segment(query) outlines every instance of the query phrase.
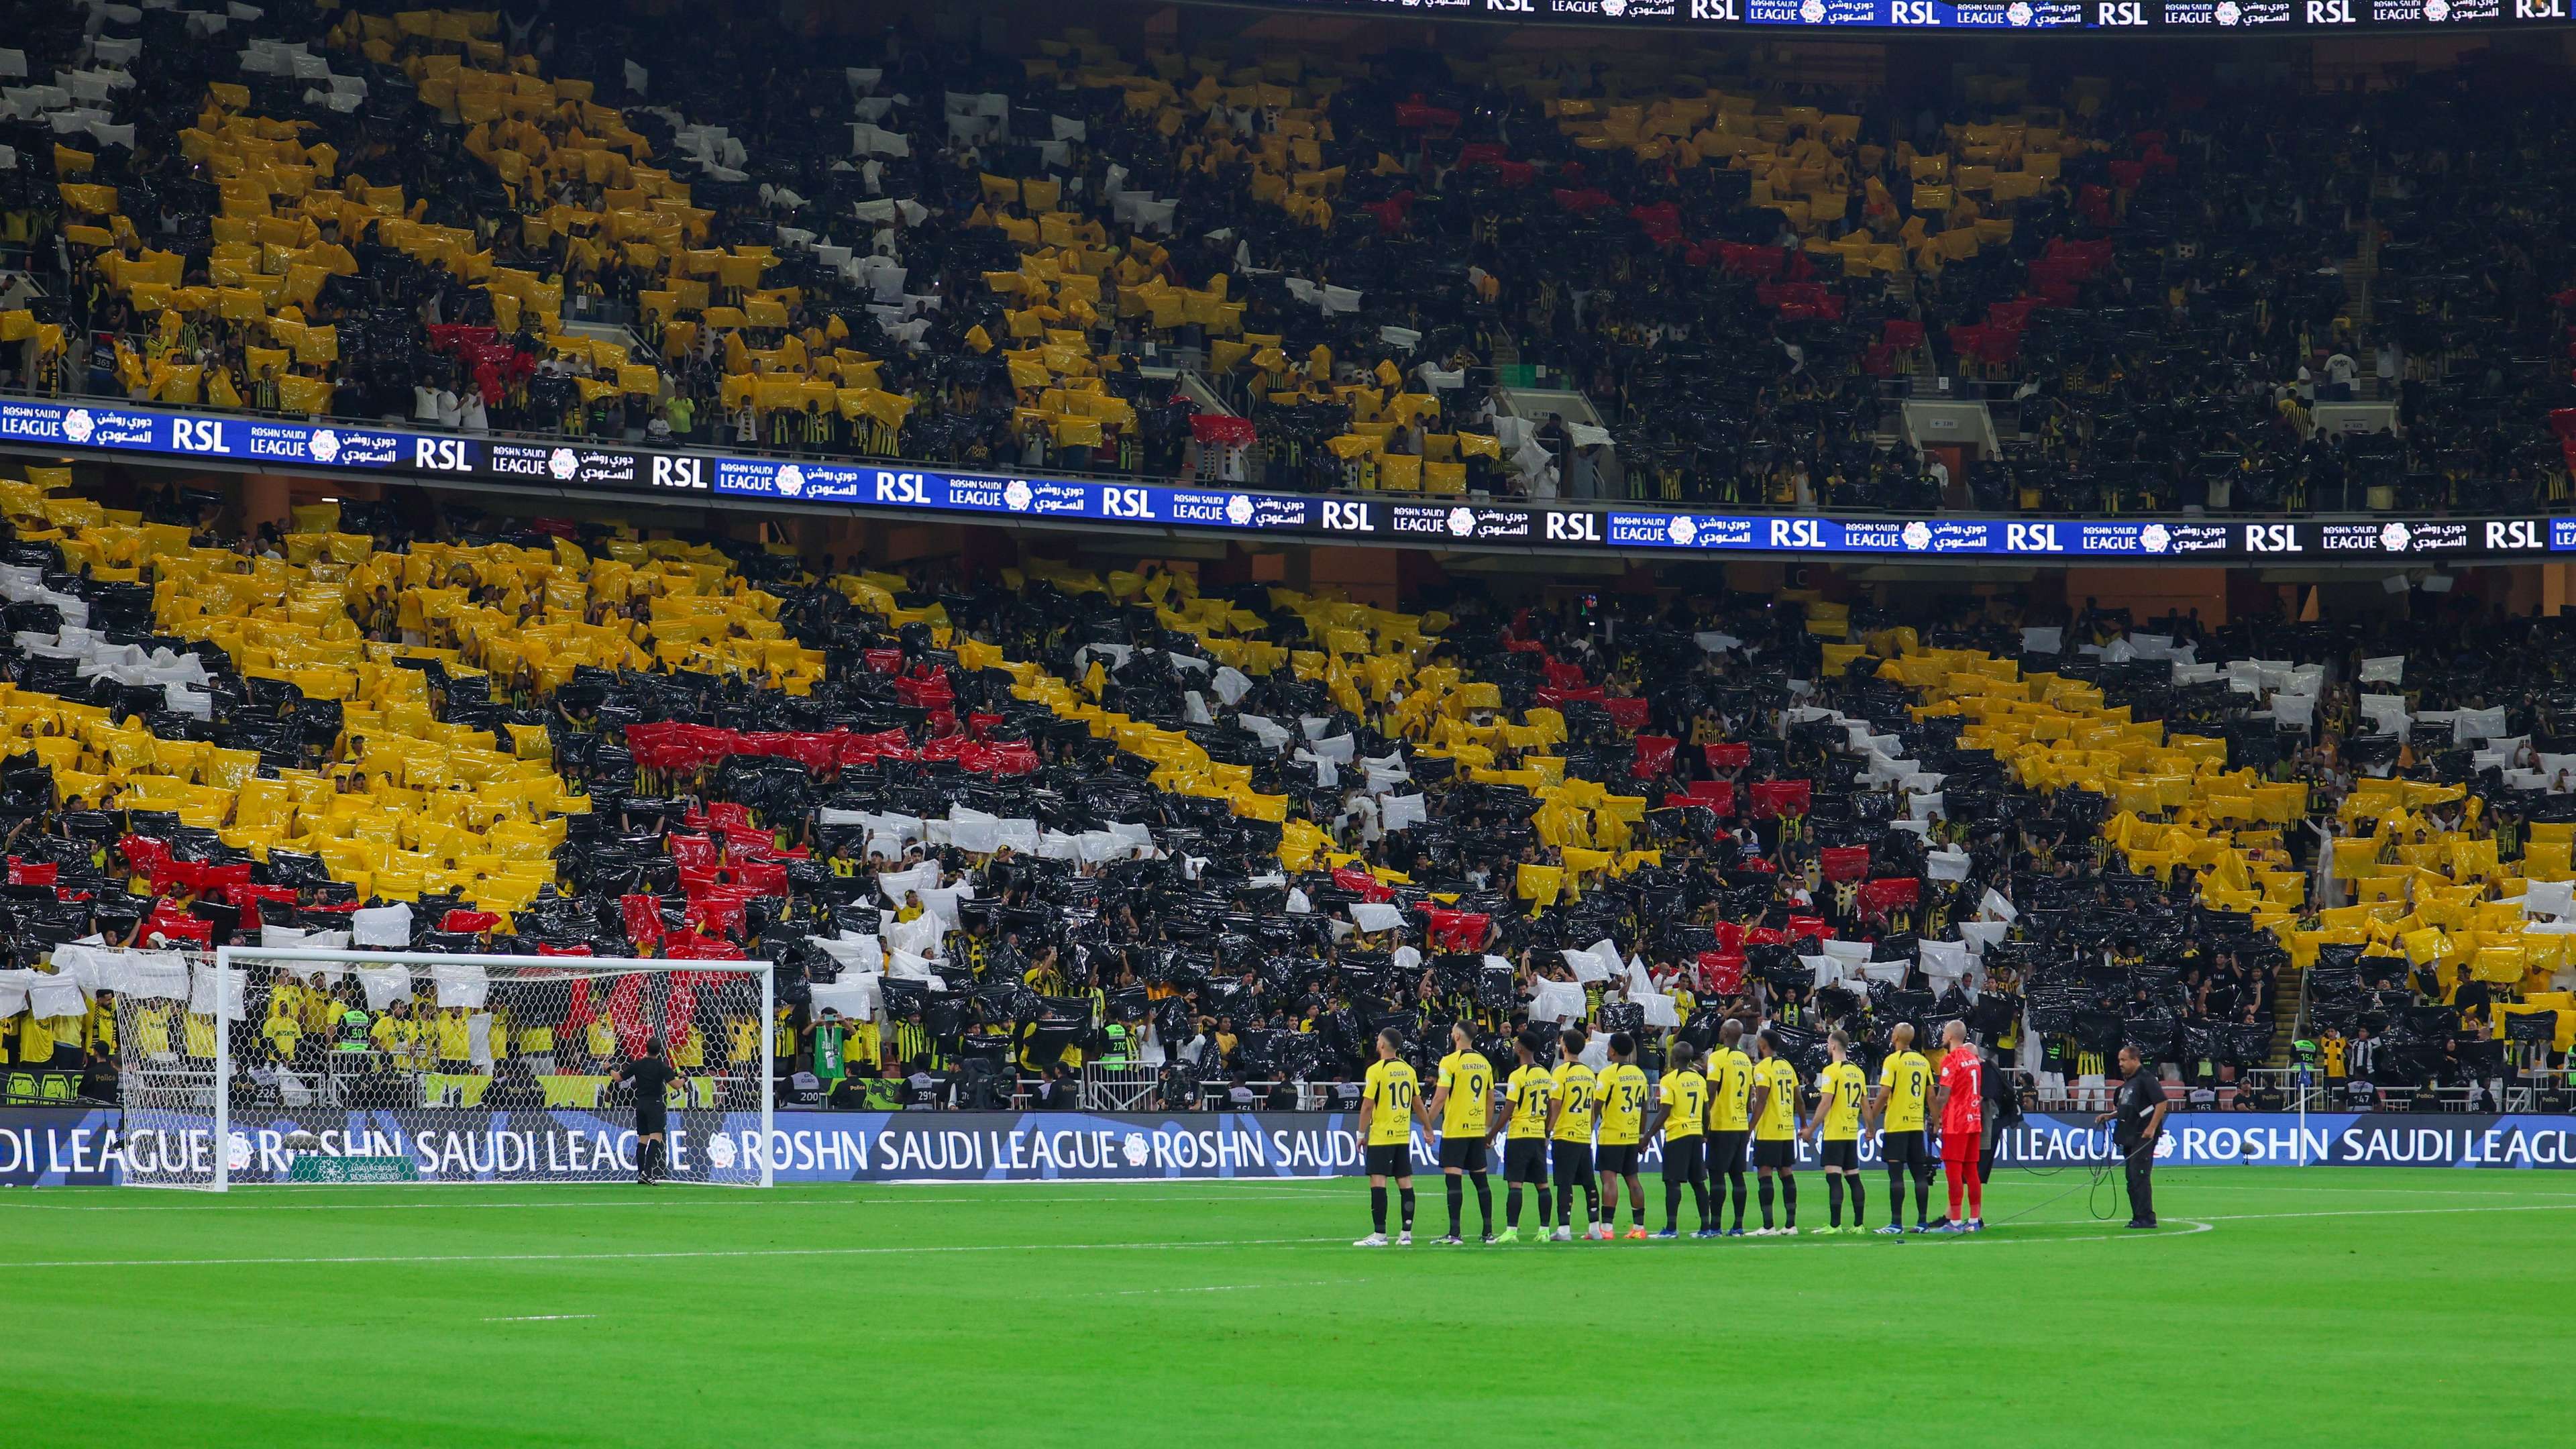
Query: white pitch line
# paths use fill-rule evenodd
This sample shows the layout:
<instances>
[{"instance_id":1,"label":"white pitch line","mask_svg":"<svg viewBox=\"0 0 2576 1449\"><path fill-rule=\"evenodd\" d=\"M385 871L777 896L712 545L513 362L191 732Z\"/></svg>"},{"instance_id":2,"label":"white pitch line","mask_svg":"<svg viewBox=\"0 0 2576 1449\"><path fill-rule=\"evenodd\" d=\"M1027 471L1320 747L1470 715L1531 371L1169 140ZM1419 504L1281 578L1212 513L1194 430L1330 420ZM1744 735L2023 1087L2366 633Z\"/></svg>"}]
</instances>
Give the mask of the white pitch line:
<instances>
[{"instance_id":1,"label":"white pitch line","mask_svg":"<svg viewBox=\"0 0 2576 1449\"><path fill-rule=\"evenodd\" d=\"M487 1322L548 1322L586 1320L596 1319L599 1315L593 1314L557 1314L553 1315L539 1315L487 1317L481 1321Z\"/></svg>"},{"instance_id":2,"label":"white pitch line","mask_svg":"<svg viewBox=\"0 0 2576 1449\"><path fill-rule=\"evenodd\" d=\"M2371 1216L2427 1215L2530 1211L2576 1210L2576 1201L2530 1204L2501 1204L2486 1206L2362 1209L2223 1215L2208 1215L2212 1221L2236 1221Z\"/></svg>"}]
</instances>

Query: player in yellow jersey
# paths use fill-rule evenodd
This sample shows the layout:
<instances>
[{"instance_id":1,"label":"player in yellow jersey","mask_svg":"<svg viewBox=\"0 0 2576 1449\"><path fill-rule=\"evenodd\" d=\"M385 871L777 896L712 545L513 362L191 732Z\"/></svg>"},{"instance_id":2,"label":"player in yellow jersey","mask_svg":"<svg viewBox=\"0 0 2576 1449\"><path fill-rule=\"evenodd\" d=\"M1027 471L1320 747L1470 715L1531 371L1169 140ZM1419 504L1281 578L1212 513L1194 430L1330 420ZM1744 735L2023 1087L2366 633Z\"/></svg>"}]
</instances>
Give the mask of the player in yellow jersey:
<instances>
[{"instance_id":1,"label":"player in yellow jersey","mask_svg":"<svg viewBox=\"0 0 2576 1449\"><path fill-rule=\"evenodd\" d=\"M1551 1070L1552 1101L1549 1131L1552 1164L1557 1182L1557 1225L1552 1241L1569 1242L1575 1236L1571 1227L1572 1197L1580 1187L1586 1206L1586 1225L1580 1236L1590 1241L1600 1216L1597 1181L1593 1159L1593 1136L1599 1090L1595 1072L1580 1060L1589 1043L1588 1033L1579 1026L1568 1026L1560 1033L1560 1062Z\"/></svg>"},{"instance_id":2,"label":"player in yellow jersey","mask_svg":"<svg viewBox=\"0 0 2576 1449\"><path fill-rule=\"evenodd\" d=\"M1914 1027L1901 1021L1891 1028L1889 1053L1884 1060L1871 1105L1873 1124L1880 1132L1881 1156L1890 1177L1890 1223L1878 1230L1882 1236L1904 1232L1903 1208L1906 1173L1913 1172L1917 1210L1915 1232L1927 1232L1932 1162L1924 1127L1934 1073L1927 1059L1912 1049Z\"/></svg>"},{"instance_id":3,"label":"player in yellow jersey","mask_svg":"<svg viewBox=\"0 0 2576 1449\"><path fill-rule=\"evenodd\" d=\"M1609 1042L1611 1065L1598 1074L1599 1106L1597 1165L1607 1210L1595 1236L1605 1241L1613 1237L1619 1202L1618 1181L1624 1178L1629 1194L1632 1226L1626 1236L1637 1241L1647 1239L1646 1209L1638 1172L1645 1107L1650 1089L1643 1071L1634 1064L1635 1041L1630 1033L1614 1031Z\"/></svg>"},{"instance_id":4,"label":"player in yellow jersey","mask_svg":"<svg viewBox=\"0 0 2576 1449\"><path fill-rule=\"evenodd\" d=\"M1726 1217L1730 1183L1733 1197L1732 1224L1726 1236L1744 1236L1744 1217L1750 1205L1751 1191L1745 1173L1751 1127L1749 1104L1755 1065L1740 1048L1743 1024L1729 1018L1720 1028L1720 1044L1711 1054L1706 1076L1709 1087L1709 1111L1706 1150L1716 1216Z\"/></svg>"},{"instance_id":5,"label":"player in yellow jersey","mask_svg":"<svg viewBox=\"0 0 2576 1449\"><path fill-rule=\"evenodd\" d=\"M1646 1134L1650 1139L1658 1129L1663 1133L1662 1174L1665 1192L1666 1226L1653 1236L1665 1240L1677 1240L1680 1199L1686 1184L1693 1197L1699 1221L1698 1238L1712 1236L1702 1141L1705 1117L1706 1081L1700 1070L1704 1055L1696 1038L1684 1034L1675 1036L1669 1048L1666 1067L1657 1082L1657 1104Z\"/></svg>"},{"instance_id":6,"label":"player in yellow jersey","mask_svg":"<svg viewBox=\"0 0 2576 1449\"><path fill-rule=\"evenodd\" d=\"M1865 1193L1859 1171L1858 1139L1867 1090L1865 1077L1860 1068L1847 1060L1848 1036L1838 1028L1827 1035L1830 1063L1818 1077L1819 1107L1805 1129L1801 1140L1813 1140L1821 1129L1823 1135L1822 1166L1828 1186L1830 1225L1820 1233L1861 1235L1865 1230ZM1841 1210L1846 1184L1851 1197L1854 1219L1849 1229L1841 1225Z\"/></svg>"},{"instance_id":7,"label":"player in yellow jersey","mask_svg":"<svg viewBox=\"0 0 2576 1449\"><path fill-rule=\"evenodd\" d=\"M1450 1227L1436 1245L1459 1246L1465 1178L1472 1178L1478 1202L1484 1244L1494 1242L1488 1162L1493 1074L1490 1062L1474 1048L1472 1036L1463 1024L1453 1024L1450 1030L1451 1052L1438 1063L1435 1093L1427 1112L1441 1123L1440 1155Z\"/></svg>"},{"instance_id":8,"label":"player in yellow jersey","mask_svg":"<svg viewBox=\"0 0 2576 1449\"><path fill-rule=\"evenodd\" d=\"M1757 1060L1751 1106L1754 1123L1754 1149L1763 1226L1755 1236L1792 1236L1797 1235L1795 1165L1799 1079L1793 1065L1779 1053L1773 1035L1767 1030L1757 1034ZM1772 1213L1775 1179L1783 1201L1784 1227L1774 1230Z\"/></svg>"},{"instance_id":9,"label":"player in yellow jersey","mask_svg":"<svg viewBox=\"0 0 2576 1449\"><path fill-rule=\"evenodd\" d=\"M1539 1218L1534 1242L1548 1238L1551 1202L1547 1178L1548 1135L1555 1101L1554 1079L1548 1069L1537 1064L1546 1040L1537 1027L1525 1027L1514 1040L1517 1064L1504 1085L1508 1114L1505 1130L1506 1226L1495 1241L1516 1244L1525 1184L1535 1185Z\"/></svg>"},{"instance_id":10,"label":"player in yellow jersey","mask_svg":"<svg viewBox=\"0 0 2576 1449\"><path fill-rule=\"evenodd\" d=\"M1380 1032L1377 1042L1378 1060L1367 1069L1361 1109L1365 1147L1365 1164L1370 1179L1373 1232L1353 1244L1360 1247L1386 1247L1387 1183L1393 1178L1401 1198L1401 1245L1410 1246L1415 1207L1410 1133L1420 1107L1418 1078L1413 1068L1401 1058L1402 1036L1391 1027Z\"/></svg>"}]
</instances>

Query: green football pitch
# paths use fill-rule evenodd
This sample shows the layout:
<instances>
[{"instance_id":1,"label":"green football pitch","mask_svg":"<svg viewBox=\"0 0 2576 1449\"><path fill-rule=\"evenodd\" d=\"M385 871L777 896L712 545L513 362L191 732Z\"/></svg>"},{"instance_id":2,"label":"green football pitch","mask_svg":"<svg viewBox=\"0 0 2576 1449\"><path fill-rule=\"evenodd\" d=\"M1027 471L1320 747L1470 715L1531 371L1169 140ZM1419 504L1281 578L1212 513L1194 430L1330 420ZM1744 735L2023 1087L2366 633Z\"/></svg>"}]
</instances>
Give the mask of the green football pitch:
<instances>
[{"instance_id":1,"label":"green football pitch","mask_svg":"<svg viewBox=\"0 0 2576 1449\"><path fill-rule=\"evenodd\" d=\"M858 1186L735 1190L613 1187L261 1188L219 1197L106 1189L0 1193L10 1438L25 1445L332 1446L1198 1445L1871 1443L2526 1445L2566 1442L2576 1344L2576 1174L2231 1168L2159 1173L2160 1233L2124 1233L2082 1173L1998 1173L1983 1236L1429 1247L1446 1222L1437 1178L1425 1178L1415 1248L1359 1252L1367 1189L1352 1182ZM1822 1181L1805 1174L1801 1220L1823 1221Z\"/></svg>"}]
</instances>

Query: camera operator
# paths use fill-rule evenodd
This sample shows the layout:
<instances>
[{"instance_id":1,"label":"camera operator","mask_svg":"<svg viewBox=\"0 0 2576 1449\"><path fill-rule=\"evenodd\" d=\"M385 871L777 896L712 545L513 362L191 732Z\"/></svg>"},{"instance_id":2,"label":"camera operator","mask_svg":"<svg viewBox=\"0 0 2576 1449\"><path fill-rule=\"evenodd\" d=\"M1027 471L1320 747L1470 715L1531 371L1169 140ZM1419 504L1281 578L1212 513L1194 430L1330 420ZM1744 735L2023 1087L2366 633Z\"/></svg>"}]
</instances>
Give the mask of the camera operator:
<instances>
[{"instance_id":1,"label":"camera operator","mask_svg":"<svg viewBox=\"0 0 2576 1449\"><path fill-rule=\"evenodd\" d=\"M2132 1216L2125 1226L2132 1229L2152 1229L2159 1226L2153 1210L2151 1175L2162 1123L2169 1106L2161 1079L2144 1062L2135 1046L2122 1046L2118 1060L2126 1076L2116 1096L2113 1110L2096 1117L2096 1126L2114 1123L2114 1143L2122 1155Z\"/></svg>"}]
</instances>

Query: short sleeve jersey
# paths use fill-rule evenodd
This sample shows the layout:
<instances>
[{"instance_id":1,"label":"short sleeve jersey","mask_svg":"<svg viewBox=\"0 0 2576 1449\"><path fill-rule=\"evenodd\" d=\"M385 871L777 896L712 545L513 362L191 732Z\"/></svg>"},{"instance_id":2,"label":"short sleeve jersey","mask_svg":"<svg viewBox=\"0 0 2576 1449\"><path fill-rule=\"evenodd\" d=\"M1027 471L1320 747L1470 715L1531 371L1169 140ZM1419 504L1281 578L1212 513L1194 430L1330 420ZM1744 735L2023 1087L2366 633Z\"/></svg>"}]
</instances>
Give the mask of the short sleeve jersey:
<instances>
[{"instance_id":1,"label":"short sleeve jersey","mask_svg":"<svg viewBox=\"0 0 2576 1449\"><path fill-rule=\"evenodd\" d=\"M1883 1130L1898 1132L1923 1130L1932 1073L1928 1061L1918 1053L1908 1050L1889 1055L1882 1064L1879 1084L1888 1090L1884 1111Z\"/></svg>"},{"instance_id":2,"label":"short sleeve jersey","mask_svg":"<svg viewBox=\"0 0 2576 1449\"><path fill-rule=\"evenodd\" d=\"M1706 1080L1696 1072L1687 1068L1663 1073L1658 1082L1658 1101L1670 1111L1662 1127L1667 1141L1695 1138L1701 1134L1707 1088Z\"/></svg>"},{"instance_id":3,"label":"short sleeve jersey","mask_svg":"<svg viewBox=\"0 0 2576 1449\"><path fill-rule=\"evenodd\" d=\"M1380 1060L1369 1067L1365 1077L1365 1091L1375 1102L1367 1125L1369 1146L1401 1145L1410 1142L1412 1115L1419 1086L1417 1074L1410 1065L1401 1061Z\"/></svg>"},{"instance_id":4,"label":"short sleeve jersey","mask_svg":"<svg viewBox=\"0 0 2576 1449\"><path fill-rule=\"evenodd\" d=\"M1972 1137L1981 1134L1983 1125L1983 1064L1974 1050L1963 1046L1948 1053L1941 1066L1940 1083L1947 1093L1942 1112L1942 1129L1945 1135L1965 1134Z\"/></svg>"},{"instance_id":5,"label":"short sleeve jersey","mask_svg":"<svg viewBox=\"0 0 2576 1449\"><path fill-rule=\"evenodd\" d=\"M1448 1092L1443 1105L1442 1131L1444 1136L1481 1137L1489 1135L1493 1073L1491 1065L1480 1052L1454 1052L1442 1058L1437 1069L1437 1084Z\"/></svg>"},{"instance_id":6,"label":"short sleeve jersey","mask_svg":"<svg viewBox=\"0 0 2576 1449\"><path fill-rule=\"evenodd\" d=\"M1536 1140L1545 1138L1550 1104L1555 1094L1555 1082L1548 1069L1532 1065L1518 1067L1509 1076L1505 1089L1509 1112L1505 1134L1509 1140Z\"/></svg>"},{"instance_id":7,"label":"short sleeve jersey","mask_svg":"<svg viewBox=\"0 0 2576 1449\"><path fill-rule=\"evenodd\" d=\"M1593 1070L1579 1062L1568 1061L1560 1064L1552 1070L1553 1092L1564 1102L1553 1138L1559 1141L1588 1144L1593 1140L1592 1114L1598 1098L1598 1083Z\"/></svg>"},{"instance_id":8,"label":"short sleeve jersey","mask_svg":"<svg viewBox=\"0 0 2576 1449\"><path fill-rule=\"evenodd\" d=\"M1866 1093L1865 1076L1857 1065L1847 1061L1829 1065L1820 1076L1819 1086L1825 1100L1820 1106L1825 1116L1821 1135L1828 1141L1853 1140L1859 1136L1861 1103Z\"/></svg>"},{"instance_id":9,"label":"short sleeve jersey","mask_svg":"<svg viewBox=\"0 0 2576 1449\"><path fill-rule=\"evenodd\" d=\"M1599 1140L1603 1145L1635 1145L1642 1134L1644 1108L1649 1089L1643 1071L1632 1063L1617 1063L1597 1075L1597 1081L1602 1107Z\"/></svg>"},{"instance_id":10,"label":"short sleeve jersey","mask_svg":"<svg viewBox=\"0 0 2576 1449\"><path fill-rule=\"evenodd\" d=\"M1711 1053L1709 1126L1713 1132L1740 1132L1750 1130L1749 1101L1754 1072L1753 1063L1742 1051L1721 1047Z\"/></svg>"},{"instance_id":11,"label":"short sleeve jersey","mask_svg":"<svg viewBox=\"0 0 2576 1449\"><path fill-rule=\"evenodd\" d=\"M1757 1140L1773 1141L1791 1138L1796 1131L1796 1113L1799 1082L1795 1069L1783 1058L1774 1056L1763 1061L1755 1069L1757 1083L1766 1089L1766 1096L1760 1119L1755 1128Z\"/></svg>"}]
</instances>

